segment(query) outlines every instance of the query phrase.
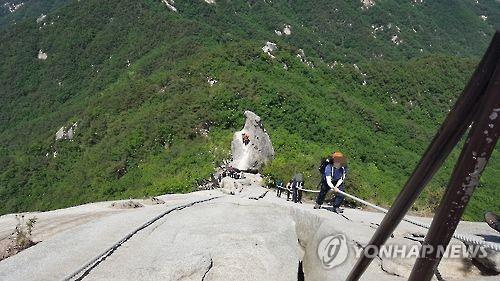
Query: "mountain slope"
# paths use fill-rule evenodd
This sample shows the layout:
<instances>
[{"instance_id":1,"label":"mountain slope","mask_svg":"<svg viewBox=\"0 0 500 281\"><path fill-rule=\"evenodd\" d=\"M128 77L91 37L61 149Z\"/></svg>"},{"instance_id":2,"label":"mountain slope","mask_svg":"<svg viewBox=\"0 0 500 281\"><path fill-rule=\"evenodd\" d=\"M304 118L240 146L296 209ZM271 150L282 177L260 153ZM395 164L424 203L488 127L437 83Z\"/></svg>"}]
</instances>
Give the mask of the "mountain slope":
<instances>
[{"instance_id":1,"label":"mountain slope","mask_svg":"<svg viewBox=\"0 0 500 281\"><path fill-rule=\"evenodd\" d=\"M296 279L299 260L303 262L301 267L305 280L344 280L355 262L356 254L346 255L347 261L330 269L325 269L323 260L318 255L319 243L326 237L340 233L344 234L352 254L357 245L367 243L376 230L372 227L383 219L384 214L354 209L346 209L342 216L325 209L315 211L312 204L294 204L255 184L247 179L226 182L243 190L235 195L229 195L220 189L183 194L166 195L159 197L166 204L150 205L144 200L144 207L132 209L111 209L110 204L121 202L99 202L48 212L26 214L26 218L36 216L38 220L32 238L38 243L27 250L0 262L0 279L5 280L61 280L75 273L77 277L84 276L86 280L132 280L141 279L145 276L151 280L182 280L182 276L207 280L250 280L289 280ZM400 255L384 255L370 266L364 275L364 280L379 280L398 281L407 279L415 261L416 255L409 255L403 263ZM481 273L487 270L475 263L465 270L455 256L445 256L439 265L439 275L448 280L474 280L481 281L498 280L494 275ZM421 242L406 238L410 235L421 236L425 229L403 221L387 241L387 245L402 245L407 248L418 250ZM457 232L479 240L481 236L495 236L496 232L484 223L460 222ZM17 220L13 214L0 217L0 235L9 233L15 228ZM98 255L103 257L91 267L74 272ZM465 244L453 238L449 244L464 250ZM424 223L430 223L430 218L408 218ZM119 245L111 252L105 250L118 241ZM257 195L263 196L260 200L250 199ZM153 222L144 227L146 221ZM130 238L120 242L126 236Z\"/></svg>"},{"instance_id":2,"label":"mountain slope","mask_svg":"<svg viewBox=\"0 0 500 281\"><path fill-rule=\"evenodd\" d=\"M349 189L356 194L380 204L391 204L450 107L465 85L500 19L498 2L448 1L416 3L409 1L378 1L366 10L357 1L272 1L218 1L212 5L202 1L175 1L176 13L159 0L68 1L54 9L41 24L35 17L17 21L0 31L0 88L0 172L0 213L28 210L43 210L97 200L190 191L209 176L215 166L228 157L231 132L243 125L242 111L249 109L262 116L275 146L277 158L264 172L272 178L285 180L296 171L305 171L308 186L315 187L318 178L317 167L320 158L339 148L349 156L351 169ZM466 217L478 220L485 209L499 205L493 194L498 193L500 164L496 150ZM413 209L428 214L437 204L453 165L450 160ZM57 129L78 123L73 140L54 141ZM260 50L267 40L278 44L274 59ZM283 31L284 25L291 25L291 34L278 36L274 30ZM297 58L302 48L309 66ZM210 87L207 77L214 78L219 82ZM46 60L36 58L39 52L47 54Z\"/></svg>"},{"instance_id":3,"label":"mountain slope","mask_svg":"<svg viewBox=\"0 0 500 281\"><path fill-rule=\"evenodd\" d=\"M25 20L33 20L38 18L43 15L51 12L70 2L69 0L45 0L41 1L37 0L0 0L0 28L15 24L20 21Z\"/></svg>"}]
</instances>

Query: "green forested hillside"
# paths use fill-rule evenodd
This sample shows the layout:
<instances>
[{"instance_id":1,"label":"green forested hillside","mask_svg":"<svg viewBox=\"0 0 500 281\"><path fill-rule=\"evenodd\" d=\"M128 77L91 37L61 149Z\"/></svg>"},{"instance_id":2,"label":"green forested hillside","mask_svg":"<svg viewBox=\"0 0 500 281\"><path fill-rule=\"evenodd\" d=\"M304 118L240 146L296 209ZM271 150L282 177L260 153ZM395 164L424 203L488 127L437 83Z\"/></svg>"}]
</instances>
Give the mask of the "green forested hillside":
<instances>
[{"instance_id":1,"label":"green forested hillside","mask_svg":"<svg viewBox=\"0 0 500 281\"><path fill-rule=\"evenodd\" d=\"M243 110L252 110L262 117L276 150L276 160L263 171L269 178L286 179L297 171L305 172L309 188L317 184L319 159L334 150L341 150L349 157L350 173L348 187L351 192L379 204L388 205L393 201L450 108L468 80L500 21L500 4L495 1L423 1L375 1L375 5L366 9L357 1L221 1L211 5L202 0L176 0L176 13L159 0L69 0L45 2L47 17L38 24L38 1L29 1L15 12L0 14L0 198L0 213L50 209L103 199L124 198L194 190L229 153L232 132L243 125ZM500 154L497 148L466 214L466 219L480 219L484 210L498 208ZM453 156L415 205L414 210L428 215L437 204L458 153ZM74 140L55 141L56 130L77 122ZM267 41L276 42L278 49L272 58L261 50ZM279 36L274 30L282 31L285 25L291 25L291 34ZM309 66L297 58L303 48ZM219 82L210 87L206 77L214 78ZM48 55L45 60L36 58L39 51Z\"/></svg>"},{"instance_id":2,"label":"green forested hillside","mask_svg":"<svg viewBox=\"0 0 500 281\"><path fill-rule=\"evenodd\" d=\"M23 20L33 20L37 18L43 14L49 13L57 9L65 4L72 2L68 0L0 0L0 26L6 26L14 24Z\"/></svg>"}]
</instances>

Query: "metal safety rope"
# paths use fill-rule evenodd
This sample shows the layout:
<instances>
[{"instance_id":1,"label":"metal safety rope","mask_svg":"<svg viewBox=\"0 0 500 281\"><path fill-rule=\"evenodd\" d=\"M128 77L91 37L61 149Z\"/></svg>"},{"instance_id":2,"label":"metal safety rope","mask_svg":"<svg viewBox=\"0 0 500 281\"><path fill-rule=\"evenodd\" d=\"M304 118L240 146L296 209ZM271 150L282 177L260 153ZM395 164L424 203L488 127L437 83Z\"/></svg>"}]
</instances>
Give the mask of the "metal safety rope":
<instances>
[{"instance_id":1,"label":"metal safety rope","mask_svg":"<svg viewBox=\"0 0 500 281\"><path fill-rule=\"evenodd\" d=\"M500 243L491 242L482 240L479 238L474 236L458 233L454 233L453 238L468 243L466 244L471 244L489 249L500 252ZM355 196L349 194L340 190L336 192L341 194L360 203L387 214L388 210L386 209L366 201ZM409 223L428 229L430 228L430 224L428 224L413 220L404 216L403 220ZM300 188L297 190L314 193L319 193L319 190L311 190Z\"/></svg>"},{"instance_id":2,"label":"metal safety rope","mask_svg":"<svg viewBox=\"0 0 500 281\"><path fill-rule=\"evenodd\" d=\"M82 280L89 271L118 248L120 246L128 240L134 235L141 230L147 227L166 215L174 211L183 209L192 206L196 204L205 202L213 200L218 198L221 196L215 196L207 199L196 201L183 205L170 209L162 213L138 227L131 232L120 240L108 248L100 254L92 259L88 262L72 273L64 278L63 281L76 280ZM77 276L86 269L88 270L82 274L84 275L77 277Z\"/></svg>"}]
</instances>

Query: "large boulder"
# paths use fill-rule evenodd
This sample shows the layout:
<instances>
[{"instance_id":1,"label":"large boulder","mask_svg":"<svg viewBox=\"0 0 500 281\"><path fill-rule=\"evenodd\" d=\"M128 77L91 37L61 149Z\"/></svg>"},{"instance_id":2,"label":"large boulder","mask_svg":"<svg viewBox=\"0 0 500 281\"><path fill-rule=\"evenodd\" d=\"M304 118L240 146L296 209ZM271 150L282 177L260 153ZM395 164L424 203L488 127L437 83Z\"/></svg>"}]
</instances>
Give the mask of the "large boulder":
<instances>
[{"instance_id":1,"label":"large boulder","mask_svg":"<svg viewBox=\"0 0 500 281\"><path fill-rule=\"evenodd\" d=\"M482 255L474 258L475 261L479 263L482 267L483 270L495 275L500 274L500 252L495 251L487 248L486 248L481 251ZM467 246L473 252L477 252L479 246L475 246L475 245L464 242Z\"/></svg>"},{"instance_id":2,"label":"large boulder","mask_svg":"<svg viewBox=\"0 0 500 281\"><path fill-rule=\"evenodd\" d=\"M232 162L228 165L242 171L253 172L258 172L260 168L274 158L274 150L269 136L263 126L261 120L261 118L251 111L245 111L244 116L246 117L246 121L243 130L234 133L233 140L231 144L232 156Z\"/></svg>"},{"instance_id":3,"label":"large boulder","mask_svg":"<svg viewBox=\"0 0 500 281\"><path fill-rule=\"evenodd\" d=\"M269 189L263 187L264 182L260 174L242 173L240 179L235 179L230 177L226 177L222 178L220 185L220 191L226 194L235 195L242 198L247 198L251 199L258 200L264 197L269 191Z\"/></svg>"}]
</instances>

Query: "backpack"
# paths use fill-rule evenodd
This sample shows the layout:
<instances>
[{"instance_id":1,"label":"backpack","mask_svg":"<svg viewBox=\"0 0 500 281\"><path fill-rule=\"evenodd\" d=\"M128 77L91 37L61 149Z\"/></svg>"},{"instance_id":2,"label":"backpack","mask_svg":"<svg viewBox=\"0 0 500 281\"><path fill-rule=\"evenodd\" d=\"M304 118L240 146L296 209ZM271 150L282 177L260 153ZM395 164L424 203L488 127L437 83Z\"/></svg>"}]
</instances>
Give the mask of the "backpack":
<instances>
[{"instance_id":1,"label":"backpack","mask_svg":"<svg viewBox=\"0 0 500 281\"><path fill-rule=\"evenodd\" d=\"M345 166L342 167L338 169L342 169L342 174L341 178L344 182L347 174L347 167Z\"/></svg>"},{"instance_id":2,"label":"backpack","mask_svg":"<svg viewBox=\"0 0 500 281\"><path fill-rule=\"evenodd\" d=\"M320 174L323 176L326 166L330 163L330 159L328 158L323 158L321 161L320 166L319 164L319 169L318 169Z\"/></svg>"}]
</instances>

